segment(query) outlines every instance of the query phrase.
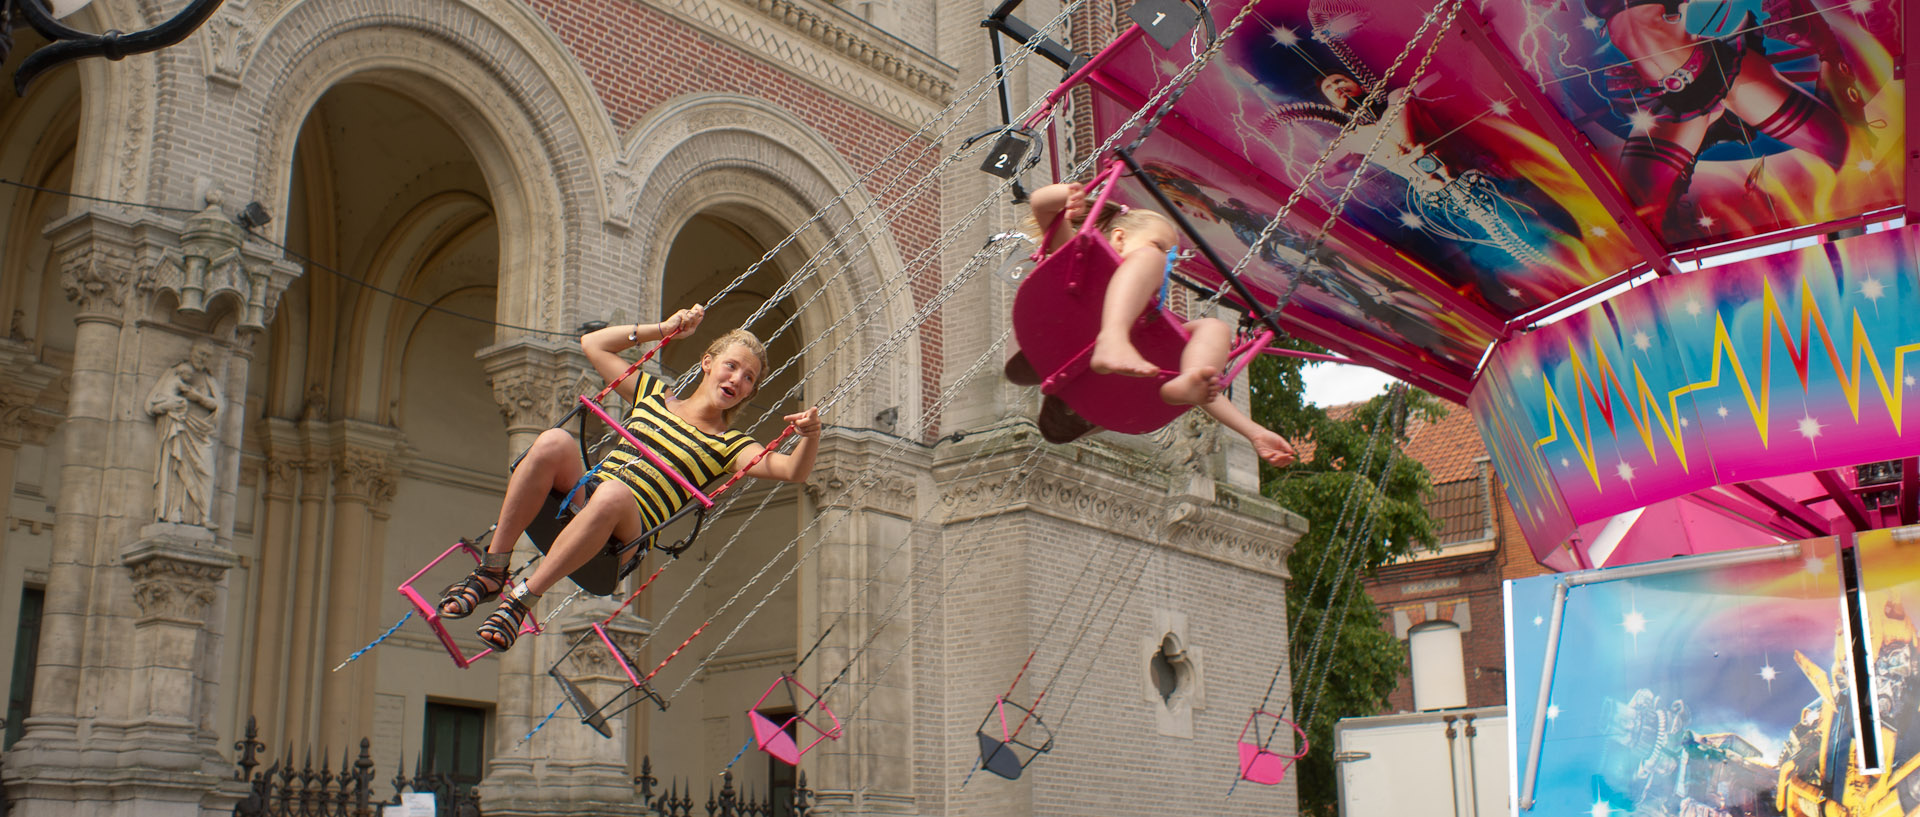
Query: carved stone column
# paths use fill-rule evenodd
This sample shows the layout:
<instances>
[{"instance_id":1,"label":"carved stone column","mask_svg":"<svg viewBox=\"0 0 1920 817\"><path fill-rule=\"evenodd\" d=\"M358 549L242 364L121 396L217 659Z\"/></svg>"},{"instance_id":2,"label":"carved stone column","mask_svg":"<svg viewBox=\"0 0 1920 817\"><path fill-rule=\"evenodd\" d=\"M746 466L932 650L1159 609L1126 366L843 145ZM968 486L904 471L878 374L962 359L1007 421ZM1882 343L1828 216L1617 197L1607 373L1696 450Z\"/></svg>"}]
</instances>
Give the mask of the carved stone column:
<instances>
[{"instance_id":1,"label":"carved stone column","mask_svg":"<svg viewBox=\"0 0 1920 817\"><path fill-rule=\"evenodd\" d=\"M858 728L849 728L840 740L821 744L805 760L813 788L822 794L822 806L848 807L854 792L865 808L906 813L913 802L914 745L912 727L914 645L907 643L919 613L915 599L901 599L897 594L908 591L916 556L933 542L920 536L914 523L921 514L922 484L931 480L924 448L899 449L883 434L834 432L826 436L814 471L805 488L810 511L821 515L817 529L819 554L804 565L801 574L799 650L807 650L837 619L839 623L803 669L803 682L816 691L847 666L849 671L827 700L843 718L855 718Z\"/></svg>"},{"instance_id":2,"label":"carved stone column","mask_svg":"<svg viewBox=\"0 0 1920 817\"><path fill-rule=\"evenodd\" d=\"M302 471L311 469L299 440L298 427L286 420L268 419L264 421L262 448L266 455L260 480L263 505L257 530L259 559L256 577L260 587L254 653L251 658L251 699L247 711L265 720L266 735L287 736L286 712L289 653L292 631L286 601L300 583L293 568L298 554L296 495Z\"/></svg>"},{"instance_id":3,"label":"carved stone column","mask_svg":"<svg viewBox=\"0 0 1920 817\"><path fill-rule=\"evenodd\" d=\"M231 552L216 545L211 531L199 526L160 522L145 527L145 535L123 554L122 563L130 572L138 613L133 632L146 660L135 665L131 686L136 708L144 713L143 724L135 730L143 749L142 765L197 772L203 759L195 755L202 717L212 706L207 686L201 682L200 662L214 649L214 614L220 609L220 587L227 570L238 562Z\"/></svg>"},{"instance_id":4,"label":"carved stone column","mask_svg":"<svg viewBox=\"0 0 1920 817\"><path fill-rule=\"evenodd\" d=\"M9 754L4 774L14 814L195 814L222 798L210 714L218 683L240 443L247 355L253 333L263 328L280 293L297 271L257 244L245 248L216 203L185 222L149 214L131 216L106 209L74 213L49 228L64 290L78 308L57 515L34 702L25 737Z\"/></svg>"},{"instance_id":5,"label":"carved stone column","mask_svg":"<svg viewBox=\"0 0 1920 817\"><path fill-rule=\"evenodd\" d=\"M559 691L547 672L587 622L610 611L613 605L584 596L571 607L559 630L537 638L522 638L514 649L499 657L494 755L481 790L488 814L533 815L580 813L625 813L632 803L627 740L606 741L563 711L542 730L536 752L514 744L548 713ZM591 394L603 386L572 339L521 338L482 349L476 354L490 380L509 433L507 460L517 456L572 408L579 394ZM534 614L544 617L573 591L564 581L549 592ZM605 663L589 673L588 683L596 695L612 694ZM520 565L538 554L523 537L513 558ZM603 648L595 647L576 657L579 662L608 658Z\"/></svg>"},{"instance_id":6,"label":"carved stone column","mask_svg":"<svg viewBox=\"0 0 1920 817\"><path fill-rule=\"evenodd\" d=\"M510 341L485 348L476 353L491 383L495 399L507 424L510 450L516 455L532 444L534 438L552 426L574 406L578 395L596 393L602 386L575 340L528 337Z\"/></svg>"},{"instance_id":7,"label":"carved stone column","mask_svg":"<svg viewBox=\"0 0 1920 817\"><path fill-rule=\"evenodd\" d=\"M627 754L629 713L607 719L611 740L581 724L572 705L557 713L528 744L517 751L498 751L480 791L488 815L508 817L583 814L639 814ZM516 691L520 699L509 699L503 682L501 709L532 701L542 718L561 692L544 670L558 661L561 673L575 684L594 705L606 704L632 685L612 653L591 632L591 623L604 620L617 605L617 601L584 596L568 608L544 636L522 639L506 657L537 654L542 672ZM627 614L606 626L609 636L630 656L639 661L639 643L649 630L647 623ZM502 719L497 750L511 749L539 720ZM642 700L630 712L650 710L654 704ZM585 635L587 640L570 654L566 649Z\"/></svg>"},{"instance_id":8,"label":"carved stone column","mask_svg":"<svg viewBox=\"0 0 1920 817\"><path fill-rule=\"evenodd\" d=\"M328 584L327 605L319 612L324 624L321 658L347 655L365 641L365 633L381 631L385 623L378 620L383 587L361 579L384 564L385 528L404 456L404 442L397 429L345 419L334 426L334 520L330 564L326 574L337 578ZM324 673L320 689L320 723L315 746L347 746L356 737L372 733L377 657L370 653L360 661L371 663L352 673Z\"/></svg>"}]
</instances>

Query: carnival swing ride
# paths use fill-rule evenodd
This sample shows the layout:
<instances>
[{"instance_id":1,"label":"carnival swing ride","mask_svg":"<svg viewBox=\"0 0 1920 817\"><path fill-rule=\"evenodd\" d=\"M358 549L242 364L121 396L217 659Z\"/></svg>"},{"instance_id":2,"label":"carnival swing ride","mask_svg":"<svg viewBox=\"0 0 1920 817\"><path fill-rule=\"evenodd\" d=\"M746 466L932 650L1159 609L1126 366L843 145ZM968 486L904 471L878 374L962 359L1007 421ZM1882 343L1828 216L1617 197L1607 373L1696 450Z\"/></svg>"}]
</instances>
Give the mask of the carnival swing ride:
<instances>
[{"instance_id":1,"label":"carnival swing ride","mask_svg":"<svg viewBox=\"0 0 1920 817\"><path fill-rule=\"evenodd\" d=\"M1191 252L1169 254L1169 277L1186 292L1135 324L1135 346L1167 370L1186 341L1173 309L1237 311L1243 318L1231 372L1287 335L1327 348L1321 359L1363 364L1471 409L1534 558L1554 570L1584 570L1920 522L1920 446L1904 439L1907 353L1920 348L1914 228L1906 226L1916 175L1906 161L1904 77L1920 49L1906 48L1894 0L1590 0L1586 1L1139 0L1128 11L1133 25L1090 55L1068 50L1058 33L1084 0L1035 27L1008 0L985 21L996 66L854 185L881 189L768 303L808 276L843 274L864 236L855 224L897 216L899 204L966 156L1002 182L869 299L897 293L949 243L977 239L976 222L1023 181L1093 179L1094 198L1156 209L1176 221ZM1086 363L1106 281L1118 260L1100 236L1081 230L1055 248L999 235L828 392L826 413L981 270L1010 259L1018 353L1007 374L1062 402L1085 430L1150 433L1179 415L1149 390L1156 380L1093 374ZM815 552L816 518L647 673L597 624L573 642L607 647L630 682L619 697L597 705L554 665L564 699L594 729L642 699L665 708ZM1050 672L1028 673L1068 608L1064 603L979 726L977 769L1013 779L1052 747L1063 713L1043 722L1041 708L1122 587L1129 597L1148 564L1116 555L1102 570ZM868 698L832 707L853 668L907 608L911 587L931 584L932 568L918 564L817 691L799 682L800 670L849 616L832 620L796 665L782 670L749 712L754 745L789 763L846 732ZM1277 784L1306 749L1305 733L1272 704L1284 662L1239 732L1236 781ZM616 542L575 581L594 594L610 594L645 550L677 555L705 519L738 501L727 484L688 503L695 531L675 545ZM671 693L651 686L655 676L792 554L795 562ZM965 140L921 175L884 168L914 145L941 144L988 94L997 94L1004 127ZM1373 506L1357 480L1335 534L1348 544L1319 567L1352 574L1352 544L1370 535ZM1060 68L1065 80L1023 112L1014 110L1007 77L1036 55ZM1291 682L1310 717L1336 632L1317 631ZM933 401L936 409L1007 352L1004 333ZM1064 109L1083 105L1097 144L1062 150ZM405 593L461 666L470 664L408 581ZM609 422L596 400L583 397L573 416ZM701 581L752 522L752 515L702 568ZM640 646L662 633L688 597L683 593ZM927 620L923 617L879 670L883 676ZM1026 467L1012 469L993 496L1016 490ZM793 238L712 297L725 297ZM775 695L788 704L779 721L761 713ZM885 553L887 564L909 549L906 537Z\"/></svg>"}]
</instances>

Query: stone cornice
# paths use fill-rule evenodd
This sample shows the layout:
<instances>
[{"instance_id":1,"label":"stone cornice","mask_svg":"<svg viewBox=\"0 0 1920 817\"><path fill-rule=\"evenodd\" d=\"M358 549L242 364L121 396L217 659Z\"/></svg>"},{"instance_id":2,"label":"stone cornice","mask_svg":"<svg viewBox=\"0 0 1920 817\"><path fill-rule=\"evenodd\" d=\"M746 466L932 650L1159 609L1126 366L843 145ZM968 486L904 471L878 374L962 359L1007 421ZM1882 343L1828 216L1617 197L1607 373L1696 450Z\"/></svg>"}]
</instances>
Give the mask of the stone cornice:
<instances>
[{"instance_id":1,"label":"stone cornice","mask_svg":"<svg viewBox=\"0 0 1920 817\"><path fill-rule=\"evenodd\" d=\"M1136 462L1140 453L1083 444L1028 460L1028 431L1011 429L986 435L974 452L955 451L935 473L949 507L948 525L1018 513L1035 513L1115 535L1148 542L1270 576L1288 578L1287 557L1307 526L1302 518L1262 497L1218 482L1213 503L1170 495L1164 465ZM1027 473L1015 472L1024 462Z\"/></svg>"},{"instance_id":2,"label":"stone cornice","mask_svg":"<svg viewBox=\"0 0 1920 817\"><path fill-rule=\"evenodd\" d=\"M917 518L921 483L928 473L928 458L923 447L911 444L897 446L898 439L876 432L834 429L824 434L814 470L804 487L810 497L825 507L869 509L908 519Z\"/></svg>"},{"instance_id":3,"label":"stone cornice","mask_svg":"<svg viewBox=\"0 0 1920 817\"><path fill-rule=\"evenodd\" d=\"M785 67L831 93L838 94L908 128L916 128L952 98L955 69L904 42L840 10L812 0L650 0L649 6L726 40L737 48Z\"/></svg>"}]
</instances>

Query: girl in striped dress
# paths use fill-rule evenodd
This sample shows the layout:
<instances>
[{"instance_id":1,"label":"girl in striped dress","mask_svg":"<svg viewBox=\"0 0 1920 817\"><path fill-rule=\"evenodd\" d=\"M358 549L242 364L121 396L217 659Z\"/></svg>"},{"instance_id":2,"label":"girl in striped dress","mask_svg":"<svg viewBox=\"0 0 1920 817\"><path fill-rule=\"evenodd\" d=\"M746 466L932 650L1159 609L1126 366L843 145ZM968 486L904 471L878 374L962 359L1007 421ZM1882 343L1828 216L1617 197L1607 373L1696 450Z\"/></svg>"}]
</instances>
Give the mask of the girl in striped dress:
<instances>
[{"instance_id":1,"label":"girl in striped dress","mask_svg":"<svg viewBox=\"0 0 1920 817\"><path fill-rule=\"evenodd\" d=\"M479 637L497 650L508 650L541 594L592 558L613 537L627 542L664 521L692 497L623 441L582 486L585 499L574 499L575 514L525 582L507 588L510 551L552 492L569 493L585 472L573 434L552 428L541 435L512 474L488 554L470 576L444 590L439 607L443 618L462 618L496 596L502 601L477 630ZM634 406L622 424L697 487L748 466L763 447L729 425L738 410L755 391L768 365L765 348L751 333L737 328L714 340L701 359L703 376L696 390L684 400L672 397L663 381L643 372L618 384L618 392ZM603 379L620 377L628 366L619 353L640 344L695 330L705 315L697 304L657 324L609 327L582 336L582 349ZM790 453L772 453L752 466L749 476L799 483L806 479L814 465L821 428L817 407L786 417L801 439Z\"/></svg>"}]
</instances>

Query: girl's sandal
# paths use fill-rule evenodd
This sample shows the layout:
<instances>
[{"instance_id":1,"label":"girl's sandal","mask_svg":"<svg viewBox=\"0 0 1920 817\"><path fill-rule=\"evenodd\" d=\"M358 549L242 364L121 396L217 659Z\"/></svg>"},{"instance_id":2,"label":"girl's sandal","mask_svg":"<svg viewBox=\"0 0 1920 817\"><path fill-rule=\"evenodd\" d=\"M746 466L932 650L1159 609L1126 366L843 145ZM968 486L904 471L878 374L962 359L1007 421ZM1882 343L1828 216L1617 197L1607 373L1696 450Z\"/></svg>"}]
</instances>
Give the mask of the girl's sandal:
<instances>
[{"instance_id":1,"label":"girl's sandal","mask_svg":"<svg viewBox=\"0 0 1920 817\"><path fill-rule=\"evenodd\" d=\"M497 598L509 582L508 565L512 555L487 553L483 558L483 562L467 576L443 590L437 606L441 617L450 620L465 618L473 613L479 606Z\"/></svg>"},{"instance_id":2,"label":"girl's sandal","mask_svg":"<svg viewBox=\"0 0 1920 817\"><path fill-rule=\"evenodd\" d=\"M500 606L479 626L476 635L495 651L504 652L511 648L528 618L532 615L531 609L542 596L530 592L524 582L502 596Z\"/></svg>"}]
</instances>

